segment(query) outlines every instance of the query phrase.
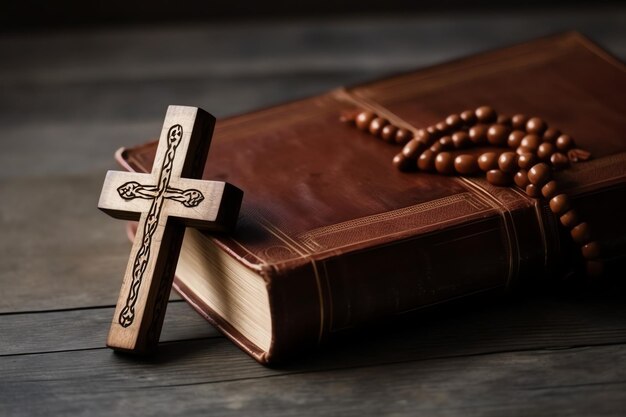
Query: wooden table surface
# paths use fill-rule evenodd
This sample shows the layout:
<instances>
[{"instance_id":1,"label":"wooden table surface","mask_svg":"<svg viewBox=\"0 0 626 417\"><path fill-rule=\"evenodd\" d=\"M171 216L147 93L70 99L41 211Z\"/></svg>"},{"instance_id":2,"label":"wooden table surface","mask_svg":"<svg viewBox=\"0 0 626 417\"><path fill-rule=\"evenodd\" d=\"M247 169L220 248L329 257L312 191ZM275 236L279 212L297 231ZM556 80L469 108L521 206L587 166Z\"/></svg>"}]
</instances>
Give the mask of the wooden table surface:
<instances>
[{"instance_id":1,"label":"wooden table surface","mask_svg":"<svg viewBox=\"0 0 626 417\"><path fill-rule=\"evenodd\" d=\"M168 308L159 355L146 361L113 354L104 344L129 252L123 222L112 220L95 208L106 169L116 168L111 155L120 146L142 143L158 134L167 104L197 105L221 117L321 92L331 88L418 67L563 30L576 29L586 33L622 59L626 58L626 7L614 9L447 15L364 17L257 22L219 22L207 24L7 34L0 36L0 118L2 126L0 164L0 416L101 415L362 415L495 416L626 415L626 307L623 294L609 287L590 291L547 289L537 294L440 310L384 331L376 325L302 360L273 369L261 366L231 344L173 294Z\"/></svg>"}]
</instances>

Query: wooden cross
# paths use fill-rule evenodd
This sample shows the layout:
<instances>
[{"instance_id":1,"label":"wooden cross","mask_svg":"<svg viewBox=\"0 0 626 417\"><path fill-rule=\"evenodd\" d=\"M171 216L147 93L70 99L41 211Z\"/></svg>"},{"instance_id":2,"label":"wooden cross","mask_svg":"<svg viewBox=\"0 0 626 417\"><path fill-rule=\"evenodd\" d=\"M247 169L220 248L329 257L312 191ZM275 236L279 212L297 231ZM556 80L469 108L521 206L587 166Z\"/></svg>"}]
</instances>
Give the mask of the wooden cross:
<instances>
[{"instance_id":1,"label":"wooden cross","mask_svg":"<svg viewBox=\"0 0 626 417\"><path fill-rule=\"evenodd\" d=\"M151 352L157 345L186 226L221 232L226 232L234 228L244 192L225 182L200 180L207 157L216 118L199 108L180 106L168 106L151 174L111 171L107 172L98 206L102 210L115 218L139 221L137 230L106 345L116 350L140 353Z\"/></svg>"}]
</instances>

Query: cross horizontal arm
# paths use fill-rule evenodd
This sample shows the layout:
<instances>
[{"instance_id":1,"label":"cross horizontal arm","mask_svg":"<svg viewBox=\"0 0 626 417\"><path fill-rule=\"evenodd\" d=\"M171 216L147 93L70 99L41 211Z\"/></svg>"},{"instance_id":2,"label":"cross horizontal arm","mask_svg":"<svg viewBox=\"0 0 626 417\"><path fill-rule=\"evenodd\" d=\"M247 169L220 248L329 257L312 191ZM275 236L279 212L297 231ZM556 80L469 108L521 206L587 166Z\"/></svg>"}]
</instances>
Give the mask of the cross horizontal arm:
<instances>
[{"instance_id":1,"label":"cross horizontal arm","mask_svg":"<svg viewBox=\"0 0 626 417\"><path fill-rule=\"evenodd\" d=\"M124 184L132 182L136 182L142 184L154 185L155 179L151 174L117 171L108 171L104 183L98 204L98 208L113 217L119 219L137 221L140 217L141 213L149 210L151 202L149 199L141 198L133 198L131 199L121 198L118 188Z\"/></svg>"},{"instance_id":2,"label":"cross horizontal arm","mask_svg":"<svg viewBox=\"0 0 626 417\"><path fill-rule=\"evenodd\" d=\"M206 230L226 232L232 230L236 222L243 195L243 191L228 183L218 181L196 180L184 178L171 181L170 186L174 189L199 192L202 197L198 204L192 207L183 203L182 199L172 198L167 199L166 204L168 215L177 218L187 226Z\"/></svg>"}]
</instances>

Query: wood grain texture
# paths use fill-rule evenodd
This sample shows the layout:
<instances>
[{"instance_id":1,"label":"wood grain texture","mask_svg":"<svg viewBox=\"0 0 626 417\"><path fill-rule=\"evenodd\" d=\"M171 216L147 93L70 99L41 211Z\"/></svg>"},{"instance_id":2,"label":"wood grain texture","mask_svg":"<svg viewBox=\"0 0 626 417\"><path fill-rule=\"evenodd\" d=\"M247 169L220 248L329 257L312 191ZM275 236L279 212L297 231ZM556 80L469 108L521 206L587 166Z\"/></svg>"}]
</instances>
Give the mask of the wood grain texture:
<instances>
[{"instance_id":1,"label":"wood grain texture","mask_svg":"<svg viewBox=\"0 0 626 417\"><path fill-rule=\"evenodd\" d=\"M162 122L162 108L171 103L200 105L220 117L322 92L339 86L435 63L562 30L577 29L595 39L622 59L626 58L626 7L609 9L525 10L510 14L478 12L260 22L228 22L199 25L103 29L0 37L0 121L3 127L0 157L0 284L0 416L86 415L261 415L284 416L318 415L539 416L579 415L622 416L626 408L624 318L623 289L613 295L578 292L468 306L463 310L433 313L385 332L374 326L301 361L274 370L261 367L217 333L182 302L169 303L160 352L152 361L129 359L103 347L129 248L122 223L109 221L95 208L104 172L115 167L111 154L119 147L154 139Z\"/></svg>"}]
</instances>

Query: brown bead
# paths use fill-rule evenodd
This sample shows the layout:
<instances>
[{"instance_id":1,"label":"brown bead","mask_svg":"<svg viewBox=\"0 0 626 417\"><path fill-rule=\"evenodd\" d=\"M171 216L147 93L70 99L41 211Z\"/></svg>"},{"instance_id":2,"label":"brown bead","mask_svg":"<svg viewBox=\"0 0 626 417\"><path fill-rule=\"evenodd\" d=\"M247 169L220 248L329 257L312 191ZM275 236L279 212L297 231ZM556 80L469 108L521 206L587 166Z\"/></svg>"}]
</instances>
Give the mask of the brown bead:
<instances>
[{"instance_id":1,"label":"brown bead","mask_svg":"<svg viewBox=\"0 0 626 417\"><path fill-rule=\"evenodd\" d=\"M557 149L563 152L565 152L574 147L574 142L570 135L563 134L556 139L556 145Z\"/></svg>"},{"instance_id":2,"label":"brown bead","mask_svg":"<svg viewBox=\"0 0 626 417\"><path fill-rule=\"evenodd\" d=\"M414 139L418 139L417 140L425 145L425 147L429 147L435 140L432 134L428 133L425 129L419 129Z\"/></svg>"},{"instance_id":3,"label":"brown bead","mask_svg":"<svg viewBox=\"0 0 626 417\"><path fill-rule=\"evenodd\" d=\"M425 150L419 157L417 161L417 165L420 170L425 171L433 171L435 168L435 153L430 150Z\"/></svg>"},{"instance_id":4,"label":"brown bead","mask_svg":"<svg viewBox=\"0 0 626 417\"><path fill-rule=\"evenodd\" d=\"M528 120L528 116L521 114L517 114L513 116L511 120L513 129L520 130L525 130L526 128L526 124Z\"/></svg>"},{"instance_id":5,"label":"brown bead","mask_svg":"<svg viewBox=\"0 0 626 417\"><path fill-rule=\"evenodd\" d=\"M541 197L541 193L539 187L534 184L531 183L526 186L526 190L525 190L527 195L532 198L539 198Z\"/></svg>"},{"instance_id":6,"label":"brown bead","mask_svg":"<svg viewBox=\"0 0 626 417\"><path fill-rule=\"evenodd\" d=\"M541 143L542 143L541 139L538 135L534 134L527 134L522 140L520 144L521 147L525 147L530 149L534 151L536 151Z\"/></svg>"},{"instance_id":7,"label":"brown bead","mask_svg":"<svg viewBox=\"0 0 626 417\"><path fill-rule=\"evenodd\" d=\"M528 184L529 186L530 182L528 179L527 171L522 169L517 172L514 176L514 181L517 186L523 189L525 189Z\"/></svg>"},{"instance_id":8,"label":"brown bead","mask_svg":"<svg viewBox=\"0 0 626 417\"><path fill-rule=\"evenodd\" d=\"M493 185L500 186L504 186L510 184L512 179L512 175L508 173L502 171L498 169L493 169L488 171L487 170L486 178L489 183Z\"/></svg>"},{"instance_id":9,"label":"brown bead","mask_svg":"<svg viewBox=\"0 0 626 417\"><path fill-rule=\"evenodd\" d=\"M505 145L507 141L508 136L511 130L508 126L501 124L494 124L489 127L487 133L487 139L490 144L497 146Z\"/></svg>"},{"instance_id":10,"label":"brown bead","mask_svg":"<svg viewBox=\"0 0 626 417\"><path fill-rule=\"evenodd\" d=\"M436 170L440 173L449 175L454 174L454 158L451 153L447 152L441 152L436 156L435 161L435 166Z\"/></svg>"},{"instance_id":11,"label":"brown bead","mask_svg":"<svg viewBox=\"0 0 626 417\"><path fill-rule=\"evenodd\" d=\"M553 167L558 170L563 169L569 166L569 161L568 157L564 154L559 152L556 152L550 156L550 161Z\"/></svg>"},{"instance_id":12,"label":"brown bead","mask_svg":"<svg viewBox=\"0 0 626 417\"><path fill-rule=\"evenodd\" d=\"M537 117L533 117L528 120L526 124L526 133L542 136L547 128L546 122L541 119Z\"/></svg>"},{"instance_id":13,"label":"brown bead","mask_svg":"<svg viewBox=\"0 0 626 417\"><path fill-rule=\"evenodd\" d=\"M370 111L364 111L359 113L356 117L355 122L357 128L361 130L367 130L372 120L376 117L375 113L374 113Z\"/></svg>"},{"instance_id":14,"label":"brown bead","mask_svg":"<svg viewBox=\"0 0 626 417\"><path fill-rule=\"evenodd\" d=\"M546 142L542 143L541 143L537 149L537 155L540 159L545 161L550 160L550 158L554 152L555 151L555 147L552 143Z\"/></svg>"},{"instance_id":15,"label":"brown bead","mask_svg":"<svg viewBox=\"0 0 626 417\"><path fill-rule=\"evenodd\" d=\"M461 127L463 123L463 122L460 116L456 114L452 114L447 117L445 121L448 126L451 130L455 130Z\"/></svg>"},{"instance_id":16,"label":"brown bead","mask_svg":"<svg viewBox=\"0 0 626 417\"><path fill-rule=\"evenodd\" d=\"M441 143L443 151L444 150L449 150L454 148L454 144L453 140L451 136L445 136L438 140Z\"/></svg>"},{"instance_id":17,"label":"brown bead","mask_svg":"<svg viewBox=\"0 0 626 417\"><path fill-rule=\"evenodd\" d=\"M434 142L429 149L433 152L435 153L439 153L444 150L444 146L438 141Z\"/></svg>"},{"instance_id":18,"label":"brown bead","mask_svg":"<svg viewBox=\"0 0 626 417\"><path fill-rule=\"evenodd\" d=\"M528 177L530 182L540 187L542 186L550 180L551 174L550 168L547 164L543 163L539 163L530 168L528 173Z\"/></svg>"},{"instance_id":19,"label":"brown bead","mask_svg":"<svg viewBox=\"0 0 626 417\"><path fill-rule=\"evenodd\" d=\"M554 180L550 180L552 181L548 181L541 189L541 192L544 198L549 199L550 199L555 196L558 192L558 183Z\"/></svg>"},{"instance_id":20,"label":"brown bead","mask_svg":"<svg viewBox=\"0 0 626 417\"><path fill-rule=\"evenodd\" d=\"M519 130L515 130L509 134L509 136L507 140L507 145L511 148L515 148L519 147L523 138L526 135L524 131Z\"/></svg>"},{"instance_id":21,"label":"brown bead","mask_svg":"<svg viewBox=\"0 0 626 417\"><path fill-rule=\"evenodd\" d=\"M601 276L603 274L604 270L604 263L598 260L588 260L586 263L586 272L588 277L593 278L597 278Z\"/></svg>"},{"instance_id":22,"label":"brown bead","mask_svg":"<svg viewBox=\"0 0 626 417\"><path fill-rule=\"evenodd\" d=\"M535 154L535 150L532 149L524 146L519 146L515 151L518 155L529 154ZM538 161L538 158L537 159Z\"/></svg>"},{"instance_id":23,"label":"brown bead","mask_svg":"<svg viewBox=\"0 0 626 417\"><path fill-rule=\"evenodd\" d=\"M452 140L455 148L458 149L462 149L467 147L472 143L471 141L468 133L463 131L455 132L452 136Z\"/></svg>"},{"instance_id":24,"label":"brown bead","mask_svg":"<svg viewBox=\"0 0 626 417\"><path fill-rule=\"evenodd\" d=\"M449 126L445 122L440 122L435 125L436 128L440 135L444 135L448 133L450 130Z\"/></svg>"},{"instance_id":25,"label":"brown bead","mask_svg":"<svg viewBox=\"0 0 626 417\"><path fill-rule=\"evenodd\" d=\"M552 198L549 203L550 208L553 213L559 216L563 214L570 209L569 197L565 194L559 194Z\"/></svg>"},{"instance_id":26,"label":"brown bead","mask_svg":"<svg viewBox=\"0 0 626 417\"><path fill-rule=\"evenodd\" d=\"M578 214L577 213L574 209L570 209L560 216L559 220L563 226L569 229L572 228L579 223L580 223Z\"/></svg>"},{"instance_id":27,"label":"brown bead","mask_svg":"<svg viewBox=\"0 0 626 417\"><path fill-rule=\"evenodd\" d=\"M506 115L499 115L497 118L496 123L499 124L505 125L509 127L511 126L511 117Z\"/></svg>"},{"instance_id":28,"label":"brown bead","mask_svg":"<svg viewBox=\"0 0 626 417\"><path fill-rule=\"evenodd\" d=\"M386 119L378 117L377 117L370 122L369 129L370 134L377 136L381 134L383 128L389 123Z\"/></svg>"},{"instance_id":29,"label":"brown bead","mask_svg":"<svg viewBox=\"0 0 626 417\"><path fill-rule=\"evenodd\" d=\"M601 251L600 244L597 242L589 242L581 247L581 252L584 258L587 259L596 259L600 257Z\"/></svg>"},{"instance_id":30,"label":"brown bead","mask_svg":"<svg viewBox=\"0 0 626 417\"><path fill-rule=\"evenodd\" d=\"M395 138L395 142L402 145L406 143L412 138L412 134L408 129L400 128L396 130Z\"/></svg>"},{"instance_id":31,"label":"brown bead","mask_svg":"<svg viewBox=\"0 0 626 417\"><path fill-rule=\"evenodd\" d=\"M591 230L587 222L582 222L577 225L571 229L570 233L574 241L579 244L583 244L589 242L591 239Z\"/></svg>"},{"instance_id":32,"label":"brown bead","mask_svg":"<svg viewBox=\"0 0 626 417\"><path fill-rule=\"evenodd\" d=\"M380 135L383 140L387 142L395 141L395 137L397 130L398 130L396 126L389 124L382 128Z\"/></svg>"},{"instance_id":33,"label":"brown bead","mask_svg":"<svg viewBox=\"0 0 626 417\"><path fill-rule=\"evenodd\" d=\"M549 128L544 132L543 136L543 140L547 142L554 143L556 140L561 134L560 130L559 130L555 128Z\"/></svg>"},{"instance_id":34,"label":"brown bead","mask_svg":"<svg viewBox=\"0 0 626 417\"><path fill-rule=\"evenodd\" d=\"M486 172L494 169L498 168L498 159L499 155L494 152L488 152L480 155L478 159L478 164L481 170Z\"/></svg>"},{"instance_id":35,"label":"brown bead","mask_svg":"<svg viewBox=\"0 0 626 417\"><path fill-rule=\"evenodd\" d=\"M538 162L538 158L533 153L527 152L519 154L518 160L518 164L520 168L528 170Z\"/></svg>"},{"instance_id":36,"label":"brown bead","mask_svg":"<svg viewBox=\"0 0 626 417\"><path fill-rule=\"evenodd\" d=\"M418 139L414 138L405 145L402 150L402 154L407 158L414 161L425 148L425 145Z\"/></svg>"},{"instance_id":37,"label":"brown bead","mask_svg":"<svg viewBox=\"0 0 626 417\"><path fill-rule=\"evenodd\" d=\"M471 175L476 174L479 170L477 160L475 156L470 154L458 155L454 160L454 167L456 171L460 174L465 175Z\"/></svg>"},{"instance_id":38,"label":"brown bead","mask_svg":"<svg viewBox=\"0 0 626 417\"><path fill-rule=\"evenodd\" d=\"M487 137L488 125L482 124L478 124L473 126L469 129L469 136L471 141L476 144L483 144L487 143Z\"/></svg>"},{"instance_id":39,"label":"brown bead","mask_svg":"<svg viewBox=\"0 0 626 417\"><path fill-rule=\"evenodd\" d=\"M438 138L442 136L441 135L440 133L434 125L432 126L428 126L426 129L427 132L432 136L433 140Z\"/></svg>"},{"instance_id":40,"label":"brown bead","mask_svg":"<svg viewBox=\"0 0 626 417\"><path fill-rule=\"evenodd\" d=\"M472 125L476 123L476 116L473 110L465 110L460 114L460 118L461 118L465 125Z\"/></svg>"},{"instance_id":41,"label":"brown bead","mask_svg":"<svg viewBox=\"0 0 626 417\"><path fill-rule=\"evenodd\" d=\"M497 114L493 108L489 106L481 106L475 110L475 114L478 122L483 123L490 123L495 122L497 118Z\"/></svg>"},{"instance_id":42,"label":"brown bead","mask_svg":"<svg viewBox=\"0 0 626 417\"><path fill-rule=\"evenodd\" d=\"M518 155L513 152L504 152L499 156L498 161L498 165L499 169L505 172L510 173L514 173L518 170L518 166L517 161Z\"/></svg>"},{"instance_id":43,"label":"brown bead","mask_svg":"<svg viewBox=\"0 0 626 417\"><path fill-rule=\"evenodd\" d=\"M406 158L402 152L400 152L393 157L392 163L395 167L401 171L410 171L415 165L415 161L412 159Z\"/></svg>"}]
</instances>

